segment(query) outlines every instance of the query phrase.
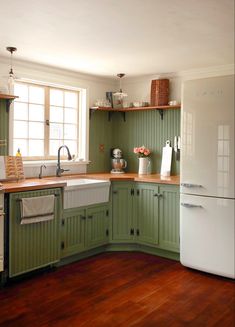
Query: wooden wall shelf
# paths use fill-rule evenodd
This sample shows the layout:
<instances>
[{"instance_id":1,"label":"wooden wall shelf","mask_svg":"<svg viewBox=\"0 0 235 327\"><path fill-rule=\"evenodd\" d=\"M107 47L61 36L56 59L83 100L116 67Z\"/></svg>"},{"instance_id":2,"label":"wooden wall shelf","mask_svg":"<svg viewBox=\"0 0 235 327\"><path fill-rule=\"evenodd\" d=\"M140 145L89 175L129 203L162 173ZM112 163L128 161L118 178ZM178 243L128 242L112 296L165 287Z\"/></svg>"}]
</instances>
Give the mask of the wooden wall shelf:
<instances>
[{"instance_id":1,"label":"wooden wall shelf","mask_svg":"<svg viewBox=\"0 0 235 327\"><path fill-rule=\"evenodd\" d=\"M135 107L115 109L110 107L106 107L90 108L90 118L92 113L100 111L104 111L108 112L108 119L110 122L113 113L118 112L120 112L123 116L124 122L126 119L125 114L126 112L139 111L153 110L157 110L161 116L161 119L163 119L163 116L164 110L175 109L179 109L182 107L179 105L172 106L166 105L164 106L157 106L139 107Z\"/></svg>"},{"instance_id":2,"label":"wooden wall shelf","mask_svg":"<svg viewBox=\"0 0 235 327\"><path fill-rule=\"evenodd\" d=\"M7 110L9 110L11 102L17 98L19 98L19 96L12 95L6 94L5 94L0 93L0 99L6 100L6 104Z\"/></svg>"}]
</instances>

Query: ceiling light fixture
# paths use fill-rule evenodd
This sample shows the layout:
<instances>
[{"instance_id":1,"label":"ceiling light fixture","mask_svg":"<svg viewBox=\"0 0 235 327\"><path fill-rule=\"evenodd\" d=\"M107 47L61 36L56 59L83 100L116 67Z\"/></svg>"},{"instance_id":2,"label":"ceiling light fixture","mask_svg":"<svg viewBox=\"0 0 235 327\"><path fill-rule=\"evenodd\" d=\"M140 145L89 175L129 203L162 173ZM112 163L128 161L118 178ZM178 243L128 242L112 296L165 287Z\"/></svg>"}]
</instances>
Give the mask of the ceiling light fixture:
<instances>
[{"instance_id":1,"label":"ceiling light fixture","mask_svg":"<svg viewBox=\"0 0 235 327\"><path fill-rule=\"evenodd\" d=\"M17 51L17 48L15 47L6 47L6 50L11 53L10 58L10 68L8 80L8 90L10 94L13 92L13 89L15 77L12 66L13 60L13 53Z\"/></svg>"},{"instance_id":2,"label":"ceiling light fixture","mask_svg":"<svg viewBox=\"0 0 235 327\"><path fill-rule=\"evenodd\" d=\"M116 92L113 94L114 96L119 98L120 99L124 99L122 98L127 97L127 94L125 93L123 93L121 85L121 81L122 77L126 76L125 75L124 73L120 73L116 75L119 77L120 84L119 88L119 92Z\"/></svg>"}]
</instances>

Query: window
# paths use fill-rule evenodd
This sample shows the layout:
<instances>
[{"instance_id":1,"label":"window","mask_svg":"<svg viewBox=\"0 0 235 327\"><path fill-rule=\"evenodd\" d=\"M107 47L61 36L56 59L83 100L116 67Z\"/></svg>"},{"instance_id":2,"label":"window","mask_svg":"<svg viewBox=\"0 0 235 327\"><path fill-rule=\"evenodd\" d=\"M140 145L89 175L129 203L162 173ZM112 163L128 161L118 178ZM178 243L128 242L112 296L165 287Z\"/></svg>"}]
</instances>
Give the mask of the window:
<instances>
[{"instance_id":1,"label":"window","mask_svg":"<svg viewBox=\"0 0 235 327\"><path fill-rule=\"evenodd\" d=\"M79 105L79 91L70 90L48 86L17 82L14 87L14 93L19 96L14 103L12 136L13 144L12 151L15 156L18 148L26 159L52 159L56 157L59 146L64 144L68 146L72 155L78 156L78 123L79 113L78 109Z\"/></svg>"}]
</instances>

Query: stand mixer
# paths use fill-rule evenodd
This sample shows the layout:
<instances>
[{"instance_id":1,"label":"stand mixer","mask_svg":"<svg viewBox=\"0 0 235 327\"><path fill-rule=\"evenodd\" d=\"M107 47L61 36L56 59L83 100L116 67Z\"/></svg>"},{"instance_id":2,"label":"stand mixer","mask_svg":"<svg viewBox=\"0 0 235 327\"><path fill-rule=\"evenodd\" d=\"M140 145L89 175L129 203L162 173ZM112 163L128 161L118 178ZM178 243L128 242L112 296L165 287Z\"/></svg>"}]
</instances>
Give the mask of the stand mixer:
<instances>
[{"instance_id":1,"label":"stand mixer","mask_svg":"<svg viewBox=\"0 0 235 327\"><path fill-rule=\"evenodd\" d=\"M122 151L120 149L116 148L115 149L111 149L111 160L112 168L111 173L120 174L125 173L123 169L125 169L127 166L127 162L122 157Z\"/></svg>"}]
</instances>

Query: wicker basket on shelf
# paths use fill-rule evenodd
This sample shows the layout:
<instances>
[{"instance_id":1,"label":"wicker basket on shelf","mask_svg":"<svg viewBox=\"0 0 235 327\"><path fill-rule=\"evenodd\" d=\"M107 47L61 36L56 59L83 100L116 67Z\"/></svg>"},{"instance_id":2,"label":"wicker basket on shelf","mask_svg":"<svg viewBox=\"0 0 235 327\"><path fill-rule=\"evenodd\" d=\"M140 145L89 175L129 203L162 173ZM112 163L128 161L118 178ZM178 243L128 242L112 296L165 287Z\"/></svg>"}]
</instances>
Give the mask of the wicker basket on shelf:
<instances>
[{"instance_id":1,"label":"wicker basket on shelf","mask_svg":"<svg viewBox=\"0 0 235 327\"><path fill-rule=\"evenodd\" d=\"M155 79L157 80L152 80L151 87L151 106L158 106L167 105L169 100L169 79Z\"/></svg>"}]
</instances>

